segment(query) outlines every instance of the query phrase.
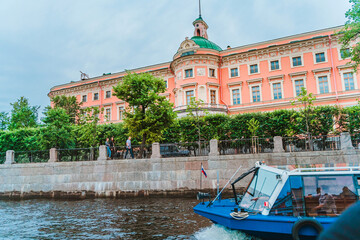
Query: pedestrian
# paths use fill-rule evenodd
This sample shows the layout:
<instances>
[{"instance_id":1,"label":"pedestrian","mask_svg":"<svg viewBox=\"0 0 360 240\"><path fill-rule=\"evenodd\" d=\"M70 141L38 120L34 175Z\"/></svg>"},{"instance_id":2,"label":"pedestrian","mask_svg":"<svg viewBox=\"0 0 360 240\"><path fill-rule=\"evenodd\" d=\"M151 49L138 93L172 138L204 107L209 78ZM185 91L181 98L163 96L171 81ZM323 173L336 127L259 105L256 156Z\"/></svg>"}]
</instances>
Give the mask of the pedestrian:
<instances>
[{"instance_id":1,"label":"pedestrian","mask_svg":"<svg viewBox=\"0 0 360 240\"><path fill-rule=\"evenodd\" d=\"M114 138L115 137L111 137L109 142L111 154L111 159L115 158L114 157L115 150L114 145L115 147Z\"/></svg>"},{"instance_id":2,"label":"pedestrian","mask_svg":"<svg viewBox=\"0 0 360 240\"><path fill-rule=\"evenodd\" d=\"M108 158L111 158L111 154L110 145L109 138L106 138L105 146L106 144Z\"/></svg>"},{"instance_id":3,"label":"pedestrian","mask_svg":"<svg viewBox=\"0 0 360 240\"><path fill-rule=\"evenodd\" d=\"M131 156L134 160L134 156L133 151L131 145L131 137L129 136L128 140L126 142L126 150L125 157L124 156L125 160L129 151L130 151Z\"/></svg>"}]
</instances>

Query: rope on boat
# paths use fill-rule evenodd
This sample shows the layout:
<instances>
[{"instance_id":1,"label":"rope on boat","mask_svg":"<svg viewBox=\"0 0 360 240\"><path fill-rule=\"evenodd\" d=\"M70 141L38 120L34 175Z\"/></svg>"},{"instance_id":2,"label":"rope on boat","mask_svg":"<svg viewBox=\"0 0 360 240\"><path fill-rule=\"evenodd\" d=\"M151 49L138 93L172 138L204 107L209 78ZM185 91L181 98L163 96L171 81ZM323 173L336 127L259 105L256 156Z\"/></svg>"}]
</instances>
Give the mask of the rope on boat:
<instances>
[{"instance_id":1,"label":"rope on boat","mask_svg":"<svg viewBox=\"0 0 360 240\"><path fill-rule=\"evenodd\" d=\"M248 217L250 215L246 212L233 212L229 214L236 220L242 220Z\"/></svg>"}]
</instances>

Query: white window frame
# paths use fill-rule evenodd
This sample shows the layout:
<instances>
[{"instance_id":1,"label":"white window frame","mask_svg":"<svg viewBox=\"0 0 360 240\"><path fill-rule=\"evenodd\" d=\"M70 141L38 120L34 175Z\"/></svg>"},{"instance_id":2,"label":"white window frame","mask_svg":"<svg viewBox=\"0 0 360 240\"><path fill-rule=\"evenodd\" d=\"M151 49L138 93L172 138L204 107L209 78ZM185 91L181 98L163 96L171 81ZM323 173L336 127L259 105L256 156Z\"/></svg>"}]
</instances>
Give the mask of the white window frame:
<instances>
[{"instance_id":1,"label":"white window frame","mask_svg":"<svg viewBox=\"0 0 360 240\"><path fill-rule=\"evenodd\" d=\"M250 102L253 103L254 103L253 101L253 96L252 87L254 87L259 86L260 96L260 101L258 102L254 102L257 103L261 102L263 101L262 92L262 83L254 83L249 85L250 91Z\"/></svg>"},{"instance_id":2,"label":"white window frame","mask_svg":"<svg viewBox=\"0 0 360 240\"><path fill-rule=\"evenodd\" d=\"M123 118L121 119L120 118L120 108L123 108L123 112L125 112L125 105L124 104L122 105L117 105L117 119L119 120L124 120L124 114L122 114Z\"/></svg>"},{"instance_id":3,"label":"white window frame","mask_svg":"<svg viewBox=\"0 0 360 240\"><path fill-rule=\"evenodd\" d=\"M328 94L332 92L332 88L330 79L331 75L328 71L327 73L315 73L316 84L317 88L317 94ZM327 93L320 93L319 82L319 77L323 77L326 76L327 78L328 85L329 89L329 92Z\"/></svg>"},{"instance_id":4,"label":"white window frame","mask_svg":"<svg viewBox=\"0 0 360 240\"><path fill-rule=\"evenodd\" d=\"M208 67L208 77L211 78L217 78L217 69L212 67ZM214 75L216 76L211 76L210 73L210 69L213 69L214 71Z\"/></svg>"},{"instance_id":5,"label":"white window frame","mask_svg":"<svg viewBox=\"0 0 360 240\"><path fill-rule=\"evenodd\" d=\"M187 101L187 97L186 93L189 91L193 91L194 92L194 96L193 96L196 100L196 88L190 88L186 89L183 89L184 95L184 104L182 104L187 106L188 105Z\"/></svg>"},{"instance_id":6,"label":"white window frame","mask_svg":"<svg viewBox=\"0 0 360 240\"><path fill-rule=\"evenodd\" d=\"M93 95L93 101L98 101L99 99L100 101L100 96L99 92L96 92L94 92ZM97 93L98 95L98 99L96 100L95 98L95 94Z\"/></svg>"},{"instance_id":7,"label":"white window frame","mask_svg":"<svg viewBox=\"0 0 360 240\"><path fill-rule=\"evenodd\" d=\"M104 118L104 122L110 122L112 118L112 108L111 107L107 107L103 110L105 110ZM107 112L105 112L109 109L110 111L110 117L107 119L106 120Z\"/></svg>"},{"instance_id":8,"label":"white window frame","mask_svg":"<svg viewBox=\"0 0 360 240\"><path fill-rule=\"evenodd\" d=\"M295 55L296 54L290 56L291 69L292 68L296 68L305 66L304 65L304 61L303 54L297 54ZM300 57L301 59L301 65L295 66L293 66L293 58L297 58L295 57Z\"/></svg>"},{"instance_id":9,"label":"white window frame","mask_svg":"<svg viewBox=\"0 0 360 240\"><path fill-rule=\"evenodd\" d=\"M347 91L345 88L344 75L344 74L348 73L352 73L353 74L354 84L355 89L353 90L357 90L358 88L357 80L356 75L356 74L353 70L349 69L343 69L345 70L339 69L341 77L342 86L342 90L345 92L352 91L350 90Z\"/></svg>"},{"instance_id":10,"label":"white window frame","mask_svg":"<svg viewBox=\"0 0 360 240\"><path fill-rule=\"evenodd\" d=\"M104 99L110 99L112 96L112 90L108 90L104 90ZM109 91L110 91L110 98L109 96L108 98L106 93Z\"/></svg>"},{"instance_id":11,"label":"white window frame","mask_svg":"<svg viewBox=\"0 0 360 240\"><path fill-rule=\"evenodd\" d=\"M248 75L253 75L260 74L261 70L260 72L260 63L258 62L254 62L247 64L248 66ZM251 67L253 65L257 65L258 69L258 72L254 73L251 73L250 65Z\"/></svg>"},{"instance_id":12,"label":"white window frame","mask_svg":"<svg viewBox=\"0 0 360 240\"><path fill-rule=\"evenodd\" d=\"M237 86L229 87L231 99L231 104L229 105L236 106L239 105L243 103L242 99L242 95L241 90L242 92L242 86L240 85L241 86ZM240 100L240 104L236 104L234 105L233 102L234 102L233 99L234 101L233 94L233 90L239 90Z\"/></svg>"},{"instance_id":13,"label":"white window frame","mask_svg":"<svg viewBox=\"0 0 360 240\"><path fill-rule=\"evenodd\" d=\"M293 93L294 97L298 97L298 95L296 93L296 86L295 82L299 80L303 80L303 82L304 86L303 86L306 90L306 77L300 77L292 79L293 89Z\"/></svg>"},{"instance_id":14,"label":"white window frame","mask_svg":"<svg viewBox=\"0 0 360 240\"><path fill-rule=\"evenodd\" d=\"M313 52L313 58L314 64L319 64L326 63L328 62L327 51L328 50L321 50ZM325 61L323 62L316 62L316 54L320 54L318 53L324 53Z\"/></svg>"},{"instance_id":15,"label":"white window frame","mask_svg":"<svg viewBox=\"0 0 360 240\"><path fill-rule=\"evenodd\" d=\"M184 78L182 79L190 79L195 78L195 71L194 67L191 67L183 69L183 74ZM192 70L192 76L190 77L186 77L186 70Z\"/></svg>"},{"instance_id":16,"label":"white window frame","mask_svg":"<svg viewBox=\"0 0 360 240\"><path fill-rule=\"evenodd\" d=\"M337 48L338 55L338 59L341 60L346 60L351 58L351 56L344 58L341 57L341 47L339 48ZM348 49L351 50L350 46Z\"/></svg>"},{"instance_id":17,"label":"white window frame","mask_svg":"<svg viewBox=\"0 0 360 240\"><path fill-rule=\"evenodd\" d=\"M304 87L307 91L307 75L301 75L292 77L291 78L293 89L293 95L295 99L297 97L296 92L295 81L297 80L301 80L301 78L304 82Z\"/></svg>"},{"instance_id":18,"label":"white window frame","mask_svg":"<svg viewBox=\"0 0 360 240\"><path fill-rule=\"evenodd\" d=\"M209 104L211 104L211 91L215 91L215 104L219 104L218 97L218 89L216 88L208 87L209 100Z\"/></svg>"},{"instance_id":19,"label":"white window frame","mask_svg":"<svg viewBox=\"0 0 360 240\"><path fill-rule=\"evenodd\" d=\"M235 67L237 66L230 66L228 69L229 75L229 79L237 78L240 77L240 70L239 66ZM238 71L238 76L236 76L232 77L231 74L231 69L235 69L236 67L238 69L237 73Z\"/></svg>"},{"instance_id":20,"label":"white window frame","mask_svg":"<svg viewBox=\"0 0 360 240\"><path fill-rule=\"evenodd\" d=\"M278 80L273 80L270 82L271 86L271 96L272 100L283 100L285 98L284 95L284 89L283 84L284 80L282 79ZM281 92L282 98L280 99L275 99L274 96L274 84L276 84L279 83L281 84Z\"/></svg>"},{"instance_id":21,"label":"white window frame","mask_svg":"<svg viewBox=\"0 0 360 240\"><path fill-rule=\"evenodd\" d=\"M277 71L281 70L281 59L279 58L275 58L273 59L269 59L268 62L269 68L269 72ZM279 63L279 69L272 70L271 67L271 62L273 62L274 61L278 61Z\"/></svg>"}]
</instances>

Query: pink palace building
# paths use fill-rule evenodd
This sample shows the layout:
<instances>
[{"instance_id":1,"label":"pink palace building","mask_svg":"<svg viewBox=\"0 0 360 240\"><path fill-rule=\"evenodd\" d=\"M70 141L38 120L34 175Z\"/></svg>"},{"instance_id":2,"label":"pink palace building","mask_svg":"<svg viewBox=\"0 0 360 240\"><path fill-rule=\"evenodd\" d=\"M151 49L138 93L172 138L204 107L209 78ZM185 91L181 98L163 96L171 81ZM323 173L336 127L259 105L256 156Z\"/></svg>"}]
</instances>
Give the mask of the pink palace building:
<instances>
[{"instance_id":1,"label":"pink palace building","mask_svg":"<svg viewBox=\"0 0 360 240\"><path fill-rule=\"evenodd\" d=\"M341 46L335 33L342 27L330 28L232 48L222 49L217 45L209 40L207 32L208 26L201 16L193 22L194 28L194 36L183 41L174 56L172 61L130 70L137 73L148 72L158 77L164 78L168 90L163 94L174 104L174 111L178 113L179 118L186 115L186 107L192 97L204 101L202 107L207 109L209 113L235 114L247 112L270 111L295 107L291 103L303 87L316 96L315 105L331 105L348 106L355 105L360 97L359 78L348 63L350 59L345 58L346 54L340 50ZM100 122L121 122L126 104L113 95L113 88L127 72L120 72L91 78L85 78L79 81L64 84L53 87L48 95L50 98L59 95L76 96L79 101L83 102L83 107L96 106L104 108L104 113L100 117Z\"/></svg>"}]
</instances>

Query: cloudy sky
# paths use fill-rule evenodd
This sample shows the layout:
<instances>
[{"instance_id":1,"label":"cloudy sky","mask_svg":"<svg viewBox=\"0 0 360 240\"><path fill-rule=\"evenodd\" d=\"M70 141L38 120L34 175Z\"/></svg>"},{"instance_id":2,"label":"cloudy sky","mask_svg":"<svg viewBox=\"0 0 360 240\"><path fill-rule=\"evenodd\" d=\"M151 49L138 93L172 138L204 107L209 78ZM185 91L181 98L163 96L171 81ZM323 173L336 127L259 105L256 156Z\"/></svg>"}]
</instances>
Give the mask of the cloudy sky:
<instances>
[{"instance_id":1,"label":"cloudy sky","mask_svg":"<svg viewBox=\"0 0 360 240\"><path fill-rule=\"evenodd\" d=\"M80 70L93 77L108 73L112 73L134 68L170 61L185 37L191 37L193 33L192 21L198 17L198 0L31 0L0 0L0 111L11 111L10 104L22 96L28 97L31 105L41 105L41 112L49 103L48 93L51 87L80 79ZM347 0L202 0L202 16L209 26L208 34L210 39L224 49L229 45L233 47L344 24L346 20L344 14L351 7Z\"/></svg>"}]
</instances>

